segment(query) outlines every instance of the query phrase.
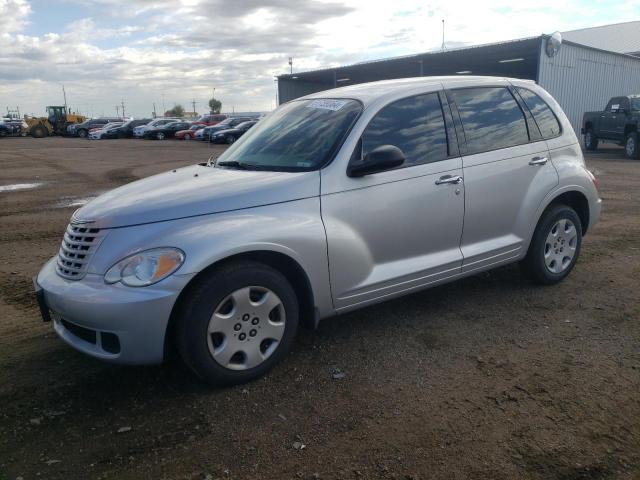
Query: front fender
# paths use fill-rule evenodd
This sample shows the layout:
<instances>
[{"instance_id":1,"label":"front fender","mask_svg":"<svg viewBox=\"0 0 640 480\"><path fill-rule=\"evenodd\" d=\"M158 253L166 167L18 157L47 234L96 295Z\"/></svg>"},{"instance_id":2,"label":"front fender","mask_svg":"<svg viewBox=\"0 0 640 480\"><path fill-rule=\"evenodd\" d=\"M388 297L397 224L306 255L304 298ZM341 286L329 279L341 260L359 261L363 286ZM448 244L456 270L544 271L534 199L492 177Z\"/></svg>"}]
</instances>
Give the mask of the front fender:
<instances>
[{"instance_id":1,"label":"front fender","mask_svg":"<svg viewBox=\"0 0 640 480\"><path fill-rule=\"evenodd\" d=\"M328 316L334 313L330 292L326 237L320 214L320 201L318 196L306 199L228 212L136 226L111 229L104 239L89 267L91 273L103 274L117 261L136 252L151 248L171 246L182 249L186 255L185 262L177 273L182 274L196 274L213 264L234 255L258 251L270 251L286 255L298 263L308 277L320 316Z\"/></svg>"}]
</instances>

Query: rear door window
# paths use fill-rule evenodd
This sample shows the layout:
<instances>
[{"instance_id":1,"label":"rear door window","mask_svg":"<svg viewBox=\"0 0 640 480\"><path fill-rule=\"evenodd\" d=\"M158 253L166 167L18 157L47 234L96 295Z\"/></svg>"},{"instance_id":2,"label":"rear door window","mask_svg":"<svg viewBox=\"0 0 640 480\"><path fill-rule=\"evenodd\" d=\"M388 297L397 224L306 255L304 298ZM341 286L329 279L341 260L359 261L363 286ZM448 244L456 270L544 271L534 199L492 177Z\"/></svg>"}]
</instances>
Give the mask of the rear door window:
<instances>
[{"instance_id":1,"label":"rear door window","mask_svg":"<svg viewBox=\"0 0 640 480\"><path fill-rule=\"evenodd\" d=\"M560 135L561 129L559 122L552 110L544 100L532 91L521 87L517 87L517 90L527 107L531 112L542 134L543 138L548 139Z\"/></svg>"},{"instance_id":2,"label":"rear door window","mask_svg":"<svg viewBox=\"0 0 640 480\"><path fill-rule=\"evenodd\" d=\"M437 92L403 99L390 104L380 110L368 125L362 137L362 155L364 156L372 150L383 145L392 145L402 149L406 159L403 166L409 166L443 160L448 157L447 134L441 105Z\"/></svg>"},{"instance_id":3,"label":"rear door window","mask_svg":"<svg viewBox=\"0 0 640 480\"><path fill-rule=\"evenodd\" d=\"M524 144L530 142L524 114L508 88L504 87L478 87L474 88L455 89L451 91L454 100L460 115L466 139L468 154L472 154Z\"/></svg>"}]
</instances>

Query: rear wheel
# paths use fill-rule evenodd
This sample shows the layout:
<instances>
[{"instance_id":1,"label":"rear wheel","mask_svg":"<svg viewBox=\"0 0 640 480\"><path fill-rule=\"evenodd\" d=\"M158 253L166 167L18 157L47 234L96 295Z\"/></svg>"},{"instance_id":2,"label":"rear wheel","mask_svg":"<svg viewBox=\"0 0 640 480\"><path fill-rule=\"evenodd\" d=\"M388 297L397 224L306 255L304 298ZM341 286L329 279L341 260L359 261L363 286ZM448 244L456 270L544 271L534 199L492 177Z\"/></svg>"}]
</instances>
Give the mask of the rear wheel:
<instances>
[{"instance_id":1,"label":"rear wheel","mask_svg":"<svg viewBox=\"0 0 640 480\"><path fill-rule=\"evenodd\" d=\"M580 218L572 208L565 205L555 205L547 210L539 221L535 231L526 258L520 263L525 275L537 283L550 285L557 283L564 279L572 270L579 256L582 238L582 228Z\"/></svg>"},{"instance_id":2,"label":"rear wheel","mask_svg":"<svg viewBox=\"0 0 640 480\"><path fill-rule=\"evenodd\" d=\"M178 308L176 335L177 347L185 363L201 378L209 383L218 385L242 383L260 377L286 356L292 344L298 326L298 301L289 281L278 271L266 265L254 262L238 262L224 267L211 273L192 288Z\"/></svg>"},{"instance_id":3,"label":"rear wheel","mask_svg":"<svg viewBox=\"0 0 640 480\"><path fill-rule=\"evenodd\" d=\"M625 143L625 153L628 158L633 159L640 159L640 149L638 145L638 136L637 132L631 132L626 136Z\"/></svg>"},{"instance_id":4,"label":"rear wheel","mask_svg":"<svg viewBox=\"0 0 640 480\"><path fill-rule=\"evenodd\" d=\"M225 140L227 144L233 144L235 141L235 137L232 135L227 135Z\"/></svg>"},{"instance_id":5,"label":"rear wheel","mask_svg":"<svg viewBox=\"0 0 640 480\"><path fill-rule=\"evenodd\" d=\"M165 134L161 132L158 132L156 135L157 140L164 140L165 136Z\"/></svg>"},{"instance_id":6,"label":"rear wheel","mask_svg":"<svg viewBox=\"0 0 640 480\"><path fill-rule=\"evenodd\" d=\"M35 125L31 130L31 136L35 138L42 138L48 135L48 131L47 130L44 126L40 125Z\"/></svg>"},{"instance_id":7,"label":"rear wheel","mask_svg":"<svg viewBox=\"0 0 640 480\"><path fill-rule=\"evenodd\" d=\"M586 132L584 138L584 140L585 148L590 151L594 151L597 149L598 145L598 139L591 128L589 128Z\"/></svg>"},{"instance_id":8,"label":"rear wheel","mask_svg":"<svg viewBox=\"0 0 640 480\"><path fill-rule=\"evenodd\" d=\"M185 134L184 136L184 140L191 140L192 138L190 134Z\"/></svg>"}]
</instances>

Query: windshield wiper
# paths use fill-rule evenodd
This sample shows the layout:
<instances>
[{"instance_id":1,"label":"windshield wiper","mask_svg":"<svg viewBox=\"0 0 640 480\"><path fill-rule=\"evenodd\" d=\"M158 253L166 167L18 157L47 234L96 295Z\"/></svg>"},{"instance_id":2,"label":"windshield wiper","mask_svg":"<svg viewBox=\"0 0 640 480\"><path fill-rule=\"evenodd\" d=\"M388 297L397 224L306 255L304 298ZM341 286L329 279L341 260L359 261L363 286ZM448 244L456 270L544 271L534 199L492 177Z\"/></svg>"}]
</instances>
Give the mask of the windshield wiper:
<instances>
[{"instance_id":1,"label":"windshield wiper","mask_svg":"<svg viewBox=\"0 0 640 480\"><path fill-rule=\"evenodd\" d=\"M216 166L227 167L240 169L245 170L249 167L249 165L236 161L225 161L221 162L217 162L213 164Z\"/></svg>"}]
</instances>

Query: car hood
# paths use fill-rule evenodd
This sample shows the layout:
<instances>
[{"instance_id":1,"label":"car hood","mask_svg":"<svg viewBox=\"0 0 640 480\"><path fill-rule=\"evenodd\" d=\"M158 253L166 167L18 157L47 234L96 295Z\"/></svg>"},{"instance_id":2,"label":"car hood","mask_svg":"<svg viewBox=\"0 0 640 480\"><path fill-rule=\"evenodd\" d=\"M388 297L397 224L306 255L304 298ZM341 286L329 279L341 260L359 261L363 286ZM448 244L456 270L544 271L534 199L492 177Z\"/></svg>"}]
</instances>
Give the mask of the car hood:
<instances>
[{"instance_id":1,"label":"car hood","mask_svg":"<svg viewBox=\"0 0 640 480\"><path fill-rule=\"evenodd\" d=\"M119 187L96 198L75 212L73 216L73 222L92 222L92 226L99 228L113 228L237 210L319 196L319 171L303 172L275 172L238 170L194 165L150 177Z\"/></svg>"},{"instance_id":2,"label":"car hood","mask_svg":"<svg viewBox=\"0 0 640 480\"><path fill-rule=\"evenodd\" d=\"M233 128L226 128L228 129L223 129L214 131L211 133L215 133L217 135L222 134L226 134L232 132L237 132L237 129Z\"/></svg>"}]
</instances>

